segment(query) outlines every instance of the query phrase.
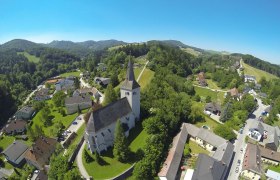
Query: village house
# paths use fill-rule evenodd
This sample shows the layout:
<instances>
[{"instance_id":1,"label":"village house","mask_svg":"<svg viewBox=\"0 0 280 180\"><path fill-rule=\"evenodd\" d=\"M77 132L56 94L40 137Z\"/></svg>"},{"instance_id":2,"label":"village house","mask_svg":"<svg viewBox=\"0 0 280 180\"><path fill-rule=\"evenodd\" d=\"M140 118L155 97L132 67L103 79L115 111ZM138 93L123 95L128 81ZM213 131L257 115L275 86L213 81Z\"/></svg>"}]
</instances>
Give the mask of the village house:
<instances>
[{"instance_id":1,"label":"village house","mask_svg":"<svg viewBox=\"0 0 280 180\"><path fill-rule=\"evenodd\" d=\"M80 73L80 77L83 78L87 79L90 78L90 73L87 71Z\"/></svg>"},{"instance_id":2,"label":"village house","mask_svg":"<svg viewBox=\"0 0 280 180\"><path fill-rule=\"evenodd\" d=\"M33 118L31 117L33 117L35 113L35 109L33 107L29 106L25 106L23 107L14 114L14 117L17 119L29 120Z\"/></svg>"},{"instance_id":3,"label":"village house","mask_svg":"<svg viewBox=\"0 0 280 180\"><path fill-rule=\"evenodd\" d=\"M28 123L24 120L12 120L11 122L6 124L6 126L1 130L6 134L10 134L12 135L21 134L25 133L27 124Z\"/></svg>"},{"instance_id":4,"label":"village house","mask_svg":"<svg viewBox=\"0 0 280 180\"><path fill-rule=\"evenodd\" d=\"M224 180L226 177L230 168L230 165L232 160L234 147L233 144L220 137L209 131L202 128L198 128L191 124L187 123L183 123L181 130L178 135L174 137L173 142L166 159L161 170L158 175L161 180L174 180L178 178L176 176L178 171L182 156L185 144L187 139L194 141L198 144L212 153L212 157L208 156L209 155L200 154L196 163L196 166L192 174L188 175L188 178L194 180Z\"/></svg>"},{"instance_id":5,"label":"village house","mask_svg":"<svg viewBox=\"0 0 280 180\"><path fill-rule=\"evenodd\" d=\"M135 126L135 121L140 119L140 85L136 81L134 75L133 69L133 65L131 61L129 61L128 66L126 78L122 84L120 90L121 95L121 99L111 103L104 107L92 112L88 122L85 135L85 139L87 143L88 149L92 152L99 152L106 151L108 148L113 146L114 138L114 133L117 120L119 119L124 129L126 137L129 135L129 131Z\"/></svg>"},{"instance_id":6,"label":"village house","mask_svg":"<svg viewBox=\"0 0 280 180\"><path fill-rule=\"evenodd\" d=\"M256 83L257 81L256 82L256 77L252 75L244 75L244 82L251 82Z\"/></svg>"},{"instance_id":7,"label":"village house","mask_svg":"<svg viewBox=\"0 0 280 180\"><path fill-rule=\"evenodd\" d=\"M267 148L274 151L278 151L279 149L280 134L280 130L278 126L276 126L274 127L264 123L256 120L252 120L251 126L249 130L248 136L253 139L260 142L258 142L258 143L266 148Z\"/></svg>"},{"instance_id":8,"label":"village house","mask_svg":"<svg viewBox=\"0 0 280 180\"><path fill-rule=\"evenodd\" d=\"M214 102L210 102L212 103L207 103L204 108L205 111L208 112L209 112L216 115L220 116L221 112L221 105L218 104Z\"/></svg>"},{"instance_id":9,"label":"village house","mask_svg":"<svg viewBox=\"0 0 280 180\"><path fill-rule=\"evenodd\" d=\"M260 150L257 146L250 143L248 143L244 157L242 169L241 175L247 178L251 179L255 179L257 180L261 178L261 176L263 173L261 165L261 155Z\"/></svg>"},{"instance_id":10,"label":"village house","mask_svg":"<svg viewBox=\"0 0 280 180\"><path fill-rule=\"evenodd\" d=\"M45 88L41 88L41 89L35 92L33 99L36 101L42 101L50 99L51 97L49 94L49 89Z\"/></svg>"},{"instance_id":11,"label":"village house","mask_svg":"<svg viewBox=\"0 0 280 180\"><path fill-rule=\"evenodd\" d=\"M100 98L101 96L98 90L94 87L90 88L86 88L78 89L73 92L73 96L84 96L88 94L88 95L92 96L96 99Z\"/></svg>"},{"instance_id":12,"label":"village house","mask_svg":"<svg viewBox=\"0 0 280 180\"><path fill-rule=\"evenodd\" d=\"M60 91L60 90L64 91L69 90L73 90L74 88L74 81L73 77L67 77L69 78L62 79L56 82L55 87L56 87L56 91Z\"/></svg>"},{"instance_id":13,"label":"village house","mask_svg":"<svg viewBox=\"0 0 280 180\"><path fill-rule=\"evenodd\" d=\"M280 173L273 171L269 169L268 169L266 173L267 180L279 180L280 178Z\"/></svg>"},{"instance_id":14,"label":"village house","mask_svg":"<svg viewBox=\"0 0 280 180\"><path fill-rule=\"evenodd\" d=\"M44 167L45 164L46 166L49 162L51 156L55 150L56 148L57 140L55 139L41 136L36 139L35 143L33 143L31 147L26 151L25 156L27 163L35 167L40 170L42 170Z\"/></svg>"},{"instance_id":15,"label":"village house","mask_svg":"<svg viewBox=\"0 0 280 180\"><path fill-rule=\"evenodd\" d=\"M200 72L197 77L197 80L200 86L207 86L208 85L206 81L205 73L204 72Z\"/></svg>"},{"instance_id":16,"label":"village house","mask_svg":"<svg viewBox=\"0 0 280 180\"><path fill-rule=\"evenodd\" d=\"M81 95L83 96L79 96L67 97L65 100L65 105L67 112L67 114L72 114L84 109L90 108L92 105L92 100L90 95Z\"/></svg>"},{"instance_id":17,"label":"village house","mask_svg":"<svg viewBox=\"0 0 280 180\"><path fill-rule=\"evenodd\" d=\"M12 165L17 167L25 163L24 155L28 148L28 146L21 141L15 141L5 149L2 153L4 155L8 162L12 164Z\"/></svg>"},{"instance_id":18,"label":"village house","mask_svg":"<svg viewBox=\"0 0 280 180\"><path fill-rule=\"evenodd\" d=\"M230 97L234 98L239 99L241 95L240 94L237 88L236 87L231 89L228 91L228 93L230 96Z\"/></svg>"},{"instance_id":19,"label":"village house","mask_svg":"<svg viewBox=\"0 0 280 180\"><path fill-rule=\"evenodd\" d=\"M110 78L99 77L95 77L94 79L94 83L99 85L105 87L110 83Z\"/></svg>"}]
</instances>

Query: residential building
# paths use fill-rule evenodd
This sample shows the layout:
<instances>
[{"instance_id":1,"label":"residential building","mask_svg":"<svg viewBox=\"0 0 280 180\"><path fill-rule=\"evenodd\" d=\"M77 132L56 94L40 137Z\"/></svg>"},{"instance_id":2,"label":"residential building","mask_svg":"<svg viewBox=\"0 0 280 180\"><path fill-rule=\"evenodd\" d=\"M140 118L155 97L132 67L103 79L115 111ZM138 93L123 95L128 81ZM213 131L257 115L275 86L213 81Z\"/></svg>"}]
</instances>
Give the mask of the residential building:
<instances>
[{"instance_id":1,"label":"residential building","mask_svg":"<svg viewBox=\"0 0 280 180\"><path fill-rule=\"evenodd\" d=\"M73 90L75 88L74 85L74 81L72 77L67 77L69 78L61 79L60 80L56 82L55 87L56 87L56 91L58 91L63 90L61 91Z\"/></svg>"},{"instance_id":2,"label":"residential building","mask_svg":"<svg viewBox=\"0 0 280 180\"><path fill-rule=\"evenodd\" d=\"M17 167L21 165L25 162L24 155L28 148L28 146L21 141L15 141L5 149L2 153L4 155L8 162L12 164L12 165Z\"/></svg>"},{"instance_id":3,"label":"residential building","mask_svg":"<svg viewBox=\"0 0 280 180\"><path fill-rule=\"evenodd\" d=\"M7 125L3 128L3 132L6 134L13 134L11 135L21 134L25 133L27 124L28 123L24 120L15 120L11 121L12 122L5 124Z\"/></svg>"},{"instance_id":4,"label":"residential building","mask_svg":"<svg viewBox=\"0 0 280 180\"><path fill-rule=\"evenodd\" d=\"M99 77L95 77L94 80L95 83L100 85L104 87L108 85L110 82L110 78Z\"/></svg>"},{"instance_id":5,"label":"residential building","mask_svg":"<svg viewBox=\"0 0 280 180\"><path fill-rule=\"evenodd\" d=\"M280 152L278 152L265 148L261 146L258 146L258 147L260 150L261 158L262 162L264 162L268 164L272 164L276 166L279 165L280 159Z\"/></svg>"},{"instance_id":6,"label":"residential building","mask_svg":"<svg viewBox=\"0 0 280 180\"><path fill-rule=\"evenodd\" d=\"M261 165L261 155L260 150L257 146L250 143L248 143L244 157L242 170L241 175L245 177L246 178L259 180L261 177L261 176L263 173Z\"/></svg>"},{"instance_id":7,"label":"residential building","mask_svg":"<svg viewBox=\"0 0 280 180\"><path fill-rule=\"evenodd\" d=\"M50 99L51 97L49 94L49 89L45 88L41 88L41 89L35 92L33 99L36 101L42 101Z\"/></svg>"},{"instance_id":8,"label":"residential building","mask_svg":"<svg viewBox=\"0 0 280 180\"><path fill-rule=\"evenodd\" d=\"M258 141L259 141L259 144L265 147L274 151L278 151L279 147L280 135L280 130L278 126L276 126L274 127L264 123L256 120L252 120L251 126L249 130L249 137Z\"/></svg>"},{"instance_id":9,"label":"residential building","mask_svg":"<svg viewBox=\"0 0 280 180\"><path fill-rule=\"evenodd\" d=\"M206 81L205 73L204 72L200 72L197 77L197 80L200 86L207 86L208 85Z\"/></svg>"},{"instance_id":10,"label":"residential building","mask_svg":"<svg viewBox=\"0 0 280 180\"><path fill-rule=\"evenodd\" d=\"M36 139L35 143L33 143L31 147L26 151L25 156L27 163L35 167L40 170L43 170L44 166L48 164L51 156L55 150L56 148L57 141L56 139L40 136L40 137Z\"/></svg>"},{"instance_id":11,"label":"residential building","mask_svg":"<svg viewBox=\"0 0 280 180\"><path fill-rule=\"evenodd\" d=\"M90 73L87 71L80 73L80 77L83 78L87 79L90 78Z\"/></svg>"},{"instance_id":12,"label":"residential building","mask_svg":"<svg viewBox=\"0 0 280 180\"><path fill-rule=\"evenodd\" d=\"M204 108L204 110L216 115L220 116L221 110L221 105L217 103L213 102L209 103L207 103Z\"/></svg>"},{"instance_id":13,"label":"residential building","mask_svg":"<svg viewBox=\"0 0 280 180\"><path fill-rule=\"evenodd\" d=\"M188 178L194 180L224 180L228 173L232 159L233 155L233 151L234 147L233 144L218 136L202 128L198 128L191 124L187 123L183 123L180 132L174 137L173 142L166 159L161 170L158 175L161 180L171 180L178 179L177 174L181 160L184 148L187 138L196 142L207 150L212 152L212 157L204 154L200 154L196 163L196 166L193 172L188 174ZM205 143L200 143L202 139Z\"/></svg>"},{"instance_id":14,"label":"residential building","mask_svg":"<svg viewBox=\"0 0 280 180\"><path fill-rule=\"evenodd\" d=\"M94 87L90 88L86 88L78 89L73 92L73 96L83 96L88 94L92 96L96 99L100 98L101 96L98 90Z\"/></svg>"},{"instance_id":15,"label":"residential building","mask_svg":"<svg viewBox=\"0 0 280 180\"><path fill-rule=\"evenodd\" d=\"M89 119L86 130L85 137L88 147L92 153L96 151L99 153L102 151L106 151L108 147L113 146L114 138L114 134L116 123L119 118L123 126L125 131L125 135L128 136L130 131L135 125L135 120L139 120L140 116L140 85L136 81L134 75L133 66L130 60L128 66L126 78L122 84L120 90L121 95L121 99L111 103L108 105L93 112L92 113Z\"/></svg>"},{"instance_id":16,"label":"residential building","mask_svg":"<svg viewBox=\"0 0 280 180\"><path fill-rule=\"evenodd\" d=\"M237 88L233 88L228 91L229 95L233 98L240 98L240 94Z\"/></svg>"},{"instance_id":17,"label":"residential building","mask_svg":"<svg viewBox=\"0 0 280 180\"><path fill-rule=\"evenodd\" d=\"M29 120L32 119L32 118L35 113L35 109L34 111L33 107L29 106L25 106L23 107L15 113L14 117L17 119Z\"/></svg>"},{"instance_id":18,"label":"residential building","mask_svg":"<svg viewBox=\"0 0 280 180\"><path fill-rule=\"evenodd\" d=\"M68 97L65 99L65 105L67 112L67 114L72 114L84 109L90 108L92 106L92 102L91 97L90 95L86 95L82 96L78 96Z\"/></svg>"},{"instance_id":19,"label":"residential building","mask_svg":"<svg viewBox=\"0 0 280 180\"><path fill-rule=\"evenodd\" d=\"M160 180L172 180L176 179L177 171L178 171L181 160L183 154L184 148L188 135L187 130L186 132L186 128L184 125L181 127L181 131L173 138L172 146L169 151L166 159L161 170L158 174Z\"/></svg>"},{"instance_id":20,"label":"residential building","mask_svg":"<svg viewBox=\"0 0 280 180\"><path fill-rule=\"evenodd\" d=\"M280 180L280 173L273 171L269 169L268 169L266 173L267 180Z\"/></svg>"},{"instance_id":21,"label":"residential building","mask_svg":"<svg viewBox=\"0 0 280 180\"><path fill-rule=\"evenodd\" d=\"M244 75L244 82L251 82L256 83L257 81L256 82L256 77L252 75Z\"/></svg>"}]
</instances>

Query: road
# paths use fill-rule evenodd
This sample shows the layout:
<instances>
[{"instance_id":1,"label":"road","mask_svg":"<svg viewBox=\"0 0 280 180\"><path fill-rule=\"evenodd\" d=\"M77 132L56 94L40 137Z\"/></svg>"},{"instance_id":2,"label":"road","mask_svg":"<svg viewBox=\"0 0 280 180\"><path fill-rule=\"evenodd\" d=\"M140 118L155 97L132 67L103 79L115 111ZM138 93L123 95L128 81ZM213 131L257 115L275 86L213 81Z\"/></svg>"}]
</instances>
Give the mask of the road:
<instances>
[{"instance_id":1,"label":"road","mask_svg":"<svg viewBox=\"0 0 280 180\"><path fill-rule=\"evenodd\" d=\"M86 142L84 141L80 149L76 158L77 166L79 170L79 171L84 178L86 179L90 179L90 177L87 172L83 164L82 159L83 151L86 144Z\"/></svg>"},{"instance_id":2,"label":"road","mask_svg":"<svg viewBox=\"0 0 280 180\"><path fill-rule=\"evenodd\" d=\"M139 75L137 79L137 81L138 83L146 67L149 62L148 60L145 65Z\"/></svg>"},{"instance_id":3,"label":"road","mask_svg":"<svg viewBox=\"0 0 280 180\"><path fill-rule=\"evenodd\" d=\"M43 85L38 85L40 86L36 86L38 87L30 93L27 97L23 104L27 104L30 99L34 94L35 92L43 87Z\"/></svg>"},{"instance_id":4,"label":"road","mask_svg":"<svg viewBox=\"0 0 280 180\"><path fill-rule=\"evenodd\" d=\"M194 84L192 85L194 86L206 89L208 89L215 92L224 92L225 93L229 91L218 89L213 89L206 86L206 87Z\"/></svg>"},{"instance_id":5,"label":"road","mask_svg":"<svg viewBox=\"0 0 280 180\"><path fill-rule=\"evenodd\" d=\"M267 106L263 105L260 99L258 99L257 98L259 107L254 111L252 117L246 120L246 124L244 128L243 133L241 134L238 133L237 139L234 144L235 146L234 150L235 154L230 171L228 178L228 180L238 180L238 177L242 169L243 158L246 148L245 138L248 133L251 126L252 122L257 120L257 119L265 109ZM241 160L241 164L238 166L237 160ZM238 171L237 173L235 172L237 167L238 167ZM241 148L243 148L243 152L240 151Z\"/></svg>"}]
</instances>

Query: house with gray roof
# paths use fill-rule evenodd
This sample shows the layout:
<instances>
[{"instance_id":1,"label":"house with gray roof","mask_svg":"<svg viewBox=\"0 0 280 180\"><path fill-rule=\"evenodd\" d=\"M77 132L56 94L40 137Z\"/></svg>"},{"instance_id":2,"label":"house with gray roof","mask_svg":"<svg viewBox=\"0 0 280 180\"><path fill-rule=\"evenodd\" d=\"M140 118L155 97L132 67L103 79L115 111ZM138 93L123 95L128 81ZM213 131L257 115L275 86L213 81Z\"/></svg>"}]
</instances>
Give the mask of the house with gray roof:
<instances>
[{"instance_id":1,"label":"house with gray roof","mask_svg":"<svg viewBox=\"0 0 280 180\"><path fill-rule=\"evenodd\" d=\"M2 153L5 157L9 163L10 163L14 166L18 166L22 165L25 161L24 157L26 150L27 152L28 146L21 141L14 141L11 145L6 148Z\"/></svg>"},{"instance_id":2,"label":"house with gray roof","mask_svg":"<svg viewBox=\"0 0 280 180\"><path fill-rule=\"evenodd\" d=\"M204 108L205 111L208 111L216 115L220 115L221 111L221 105L217 103L213 102L209 103L206 103L205 107Z\"/></svg>"},{"instance_id":3,"label":"house with gray roof","mask_svg":"<svg viewBox=\"0 0 280 180\"><path fill-rule=\"evenodd\" d=\"M96 99L97 99L101 97L101 95L98 90L94 87L90 88L86 88L78 89L73 92L73 96L83 96L88 95L92 96Z\"/></svg>"},{"instance_id":4,"label":"house with gray roof","mask_svg":"<svg viewBox=\"0 0 280 180\"><path fill-rule=\"evenodd\" d=\"M252 138L259 141L259 145L260 144L266 148L270 149L274 151L278 151L279 149L280 134L280 130L278 126L276 126L274 127L259 121L253 120L252 121L248 136ZM255 138L252 135L256 133L256 132L262 137Z\"/></svg>"},{"instance_id":5,"label":"house with gray roof","mask_svg":"<svg viewBox=\"0 0 280 180\"><path fill-rule=\"evenodd\" d=\"M110 78L100 77L95 77L94 80L95 83L100 85L104 87L108 85L110 82Z\"/></svg>"},{"instance_id":6,"label":"house with gray roof","mask_svg":"<svg viewBox=\"0 0 280 180\"><path fill-rule=\"evenodd\" d=\"M181 129L180 133L174 137L173 142L166 159L161 170L158 175L161 180L173 180L179 177L176 177L178 171L186 141L188 138L202 146L209 151L213 153L212 157L204 154L200 154L194 170L193 176L192 176L194 180L223 180L227 176L230 166L232 160L234 147L232 143L227 141L211 132L202 128L199 128L192 124L187 123L183 123ZM201 144L200 140L206 141ZM196 138L199 137L199 140Z\"/></svg>"},{"instance_id":7,"label":"house with gray roof","mask_svg":"<svg viewBox=\"0 0 280 180\"><path fill-rule=\"evenodd\" d=\"M12 122L6 124L6 126L2 129L5 134L13 134L11 135L21 134L25 133L27 124L28 123L24 120L15 120L11 121Z\"/></svg>"},{"instance_id":8,"label":"house with gray roof","mask_svg":"<svg viewBox=\"0 0 280 180\"><path fill-rule=\"evenodd\" d=\"M43 101L51 98L50 94L49 93L49 89L47 88L41 88L41 89L35 92L33 99L36 101Z\"/></svg>"},{"instance_id":9,"label":"house with gray roof","mask_svg":"<svg viewBox=\"0 0 280 180\"><path fill-rule=\"evenodd\" d=\"M244 75L244 82L252 82L256 83L256 77L252 75Z\"/></svg>"},{"instance_id":10,"label":"house with gray roof","mask_svg":"<svg viewBox=\"0 0 280 180\"><path fill-rule=\"evenodd\" d=\"M29 106L25 106L23 107L17 111L14 115L15 118L18 119L29 120L33 118L31 117L33 117L35 113L35 109L33 107Z\"/></svg>"},{"instance_id":11,"label":"house with gray roof","mask_svg":"<svg viewBox=\"0 0 280 180\"><path fill-rule=\"evenodd\" d=\"M61 79L60 80L56 82L55 87L56 87L56 91L62 91L60 90L64 91L71 90L75 88L74 85L74 78L75 78L77 77L72 78L74 77L67 77L69 78Z\"/></svg>"},{"instance_id":12,"label":"house with gray roof","mask_svg":"<svg viewBox=\"0 0 280 180\"><path fill-rule=\"evenodd\" d=\"M65 105L67 112L67 114L72 114L84 109L90 108L92 106L92 102L91 97L90 95L86 95L82 96L78 96L68 97L65 99Z\"/></svg>"},{"instance_id":13,"label":"house with gray roof","mask_svg":"<svg viewBox=\"0 0 280 180\"><path fill-rule=\"evenodd\" d=\"M196 167L191 180L222 180L226 179L227 169L227 168L226 164L211 157L205 154L199 154L198 159L196 163Z\"/></svg>"},{"instance_id":14,"label":"house with gray roof","mask_svg":"<svg viewBox=\"0 0 280 180\"><path fill-rule=\"evenodd\" d=\"M125 135L128 136L130 131L135 125L135 121L140 119L140 85L136 81L134 75L133 69L133 65L131 61L129 61L128 66L126 78L122 84L120 90L121 95L121 99L111 103L106 106L99 109L91 113L87 126L85 135L85 139L87 143L88 149L92 152L99 152L106 151L108 148L113 146L114 138L114 133L117 120L120 120L125 131Z\"/></svg>"}]
</instances>

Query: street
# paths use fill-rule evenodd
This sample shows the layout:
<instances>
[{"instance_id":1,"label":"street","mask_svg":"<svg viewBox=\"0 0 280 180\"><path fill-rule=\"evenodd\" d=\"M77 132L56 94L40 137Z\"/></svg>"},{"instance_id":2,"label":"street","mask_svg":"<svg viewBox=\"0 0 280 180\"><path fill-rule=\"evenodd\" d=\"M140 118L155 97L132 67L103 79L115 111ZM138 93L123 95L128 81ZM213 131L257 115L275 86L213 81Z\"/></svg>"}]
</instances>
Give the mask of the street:
<instances>
[{"instance_id":1,"label":"street","mask_svg":"<svg viewBox=\"0 0 280 180\"><path fill-rule=\"evenodd\" d=\"M229 180L237 180L242 169L243 157L246 150L246 147L245 138L248 133L250 128L253 121L256 121L259 116L261 116L261 114L268 106L263 105L260 99L258 99L257 98L259 107L256 109L249 119L247 119L246 124L245 126L242 134L238 133L237 139L234 144L235 146L234 150L235 154L229 174L228 179ZM239 166L238 165L238 160L242 161L241 162ZM238 172L236 172L236 168L238 167ZM243 151L241 153L241 149L242 147Z\"/></svg>"}]
</instances>

